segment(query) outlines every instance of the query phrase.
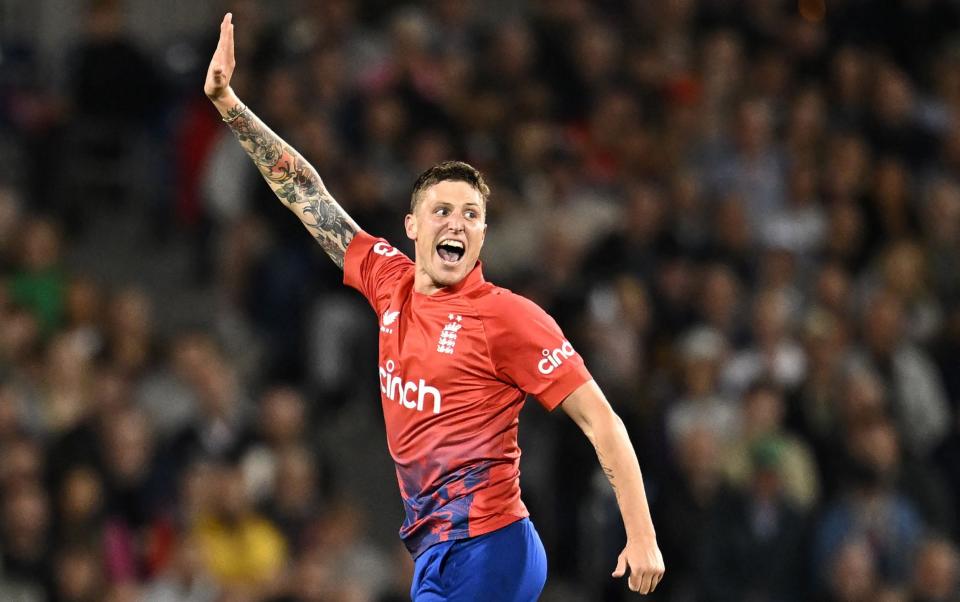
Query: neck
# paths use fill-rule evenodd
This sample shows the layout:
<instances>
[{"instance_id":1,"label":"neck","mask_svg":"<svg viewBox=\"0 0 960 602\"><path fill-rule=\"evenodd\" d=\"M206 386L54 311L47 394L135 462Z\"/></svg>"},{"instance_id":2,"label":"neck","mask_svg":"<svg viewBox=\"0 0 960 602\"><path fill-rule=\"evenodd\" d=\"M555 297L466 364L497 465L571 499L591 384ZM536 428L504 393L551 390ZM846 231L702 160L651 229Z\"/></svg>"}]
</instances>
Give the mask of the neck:
<instances>
[{"instance_id":1,"label":"neck","mask_svg":"<svg viewBox=\"0 0 960 602\"><path fill-rule=\"evenodd\" d=\"M430 296L442 290L446 287L435 282L431 276L419 265L416 268L414 280L414 291L421 294Z\"/></svg>"}]
</instances>

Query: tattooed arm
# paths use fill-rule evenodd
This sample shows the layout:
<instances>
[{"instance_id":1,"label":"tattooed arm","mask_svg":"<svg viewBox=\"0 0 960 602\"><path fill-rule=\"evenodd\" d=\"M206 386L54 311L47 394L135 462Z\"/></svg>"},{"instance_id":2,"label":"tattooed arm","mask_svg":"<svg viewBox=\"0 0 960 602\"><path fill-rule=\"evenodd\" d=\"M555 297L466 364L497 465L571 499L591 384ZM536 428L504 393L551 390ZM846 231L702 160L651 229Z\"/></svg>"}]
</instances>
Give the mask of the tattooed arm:
<instances>
[{"instance_id":1,"label":"tattooed arm","mask_svg":"<svg viewBox=\"0 0 960 602\"><path fill-rule=\"evenodd\" d=\"M281 201L297 215L306 228L336 264L342 269L346 248L360 228L331 196L314 168L295 150L272 131L239 100L229 84L235 66L232 15L228 12L221 24L219 42L208 69L204 90L237 137L242 147L252 159L268 184Z\"/></svg>"},{"instance_id":2,"label":"tattooed arm","mask_svg":"<svg viewBox=\"0 0 960 602\"><path fill-rule=\"evenodd\" d=\"M627 536L626 546L619 556L613 577L621 577L629 571L628 585L630 589L644 594L652 592L664 575L664 562L657 544L638 461L624 424L611 407L595 382L591 380L570 394L562 403L562 407L583 431L595 448L600 464L614 491L622 516Z\"/></svg>"}]
</instances>

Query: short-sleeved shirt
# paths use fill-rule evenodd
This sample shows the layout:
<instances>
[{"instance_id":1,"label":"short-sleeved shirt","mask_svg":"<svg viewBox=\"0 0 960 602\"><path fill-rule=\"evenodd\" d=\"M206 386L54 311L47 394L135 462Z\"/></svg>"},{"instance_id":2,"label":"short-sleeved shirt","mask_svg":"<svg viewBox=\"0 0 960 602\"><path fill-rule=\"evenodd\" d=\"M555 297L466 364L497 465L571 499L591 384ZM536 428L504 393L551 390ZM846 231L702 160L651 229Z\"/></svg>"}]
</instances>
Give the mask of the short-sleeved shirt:
<instances>
[{"instance_id":1,"label":"short-sleeved shirt","mask_svg":"<svg viewBox=\"0 0 960 602\"><path fill-rule=\"evenodd\" d=\"M519 475L518 416L527 393L534 396L550 411L591 377L582 360L552 318L533 302L484 280L480 262L461 282L428 296L414 291L415 263L387 242L359 231L347 249L344 266L344 283L362 292L375 311L379 321L379 382L389 450L394 460L406 516L399 534L414 558L436 542L472 537L498 529L529 515L520 497Z\"/></svg>"}]
</instances>

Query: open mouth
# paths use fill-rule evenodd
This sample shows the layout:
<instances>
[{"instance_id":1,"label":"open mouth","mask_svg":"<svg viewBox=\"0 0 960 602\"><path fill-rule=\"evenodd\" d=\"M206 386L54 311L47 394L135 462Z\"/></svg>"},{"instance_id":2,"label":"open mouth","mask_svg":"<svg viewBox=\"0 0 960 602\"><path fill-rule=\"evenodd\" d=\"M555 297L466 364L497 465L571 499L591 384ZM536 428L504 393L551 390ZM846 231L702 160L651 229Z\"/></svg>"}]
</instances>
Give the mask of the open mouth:
<instances>
[{"instance_id":1,"label":"open mouth","mask_svg":"<svg viewBox=\"0 0 960 602\"><path fill-rule=\"evenodd\" d=\"M447 239L440 241L436 248L439 256L443 262L450 264L456 264L461 260L465 252L464 244L460 241Z\"/></svg>"}]
</instances>

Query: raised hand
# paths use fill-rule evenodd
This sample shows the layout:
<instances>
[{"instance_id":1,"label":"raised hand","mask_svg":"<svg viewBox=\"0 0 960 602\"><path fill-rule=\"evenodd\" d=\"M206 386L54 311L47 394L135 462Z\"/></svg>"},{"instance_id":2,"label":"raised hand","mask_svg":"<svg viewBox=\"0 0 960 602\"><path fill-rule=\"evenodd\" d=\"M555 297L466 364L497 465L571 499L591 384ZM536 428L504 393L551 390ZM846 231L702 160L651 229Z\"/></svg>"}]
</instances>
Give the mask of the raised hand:
<instances>
[{"instance_id":1,"label":"raised hand","mask_svg":"<svg viewBox=\"0 0 960 602\"><path fill-rule=\"evenodd\" d=\"M230 81L235 67L234 44L234 28L232 22L232 13L226 13L220 27L220 35L217 47L209 65L204 86L204 92L213 102L225 98L230 90Z\"/></svg>"}]
</instances>

